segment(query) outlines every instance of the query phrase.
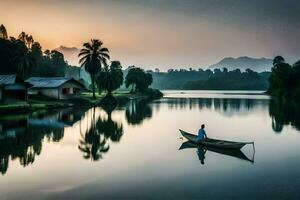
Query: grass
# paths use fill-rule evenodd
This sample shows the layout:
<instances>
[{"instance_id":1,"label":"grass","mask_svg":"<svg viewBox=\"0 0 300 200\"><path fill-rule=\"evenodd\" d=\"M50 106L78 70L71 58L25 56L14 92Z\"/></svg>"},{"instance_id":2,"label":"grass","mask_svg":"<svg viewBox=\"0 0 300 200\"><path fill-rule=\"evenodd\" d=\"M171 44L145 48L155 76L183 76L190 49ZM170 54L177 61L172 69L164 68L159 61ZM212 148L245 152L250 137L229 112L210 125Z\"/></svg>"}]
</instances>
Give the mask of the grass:
<instances>
[{"instance_id":1,"label":"grass","mask_svg":"<svg viewBox=\"0 0 300 200\"><path fill-rule=\"evenodd\" d=\"M84 92L86 93L82 93L76 98L68 100L59 100L42 96L37 96L29 98L29 102L21 101L5 103L0 104L0 111L6 111L4 112L15 111L24 111L24 112L28 111L32 111L42 109L60 108L64 107L77 106L94 106L99 104L102 98L103 99L106 95L106 93L99 94L98 91L95 95L96 97L94 100L93 95L91 92ZM121 90L123 91L117 91L113 93L113 95L118 101L120 103L126 102L131 99L136 99L147 98L148 96L144 94L133 94L128 91Z\"/></svg>"}]
</instances>

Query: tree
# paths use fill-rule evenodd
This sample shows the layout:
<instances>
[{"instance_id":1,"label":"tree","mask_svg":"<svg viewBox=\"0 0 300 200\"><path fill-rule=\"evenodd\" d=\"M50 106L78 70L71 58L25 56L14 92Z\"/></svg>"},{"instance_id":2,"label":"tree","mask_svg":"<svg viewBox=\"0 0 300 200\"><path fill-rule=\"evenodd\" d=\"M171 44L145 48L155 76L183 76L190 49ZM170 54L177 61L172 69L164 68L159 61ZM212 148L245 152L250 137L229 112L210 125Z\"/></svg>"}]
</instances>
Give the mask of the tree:
<instances>
[{"instance_id":1,"label":"tree","mask_svg":"<svg viewBox=\"0 0 300 200\"><path fill-rule=\"evenodd\" d=\"M221 71L219 68L217 68L212 71L214 71L214 75L221 75L222 72Z\"/></svg>"},{"instance_id":2,"label":"tree","mask_svg":"<svg viewBox=\"0 0 300 200\"><path fill-rule=\"evenodd\" d=\"M95 39L92 39L90 43L84 43L82 48L78 56L80 58L79 62L81 65L81 67L84 67L86 71L90 74L92 83L93 97L95 100L95 78L97 74L98 73L99 73L103 65L107 65L107 60L111 59L110 58L108 49L102 46L103 42L99 40Z\"/></svg>"},{"instance_id":3,"label":"tree","mask_svg":"<svg viewBox=\"0 0 300 200\"><path fill-rule=\"evenodd\" d=\"M8 39L8 36L7 31L4 25L2 23L0 26L0 38L3 39Z\"/></svg>"},{"instance_id":4,"label":"tree","mask_svg":"<svg viewBox=\"0 0 300 200\"><path fill-rule=\"evenodd\" d=\"M34 65L35 61L30 52L30 49L28 49L24 42L20 40L16 40L14 43L15 49L16 50L15 52L14 59L13 57L14 62L18 68L19 73L24 80L25 77L25 73L27 69L33 65Z\"/></svg>"},{"instance_id":5,"label":"tree","mask_svg":"<svg viewBox=\"0 0 300 200\"><path fill-rule=\"evenodd\" d=\"M269 79L269 87L268 92L273 95L281 97L288 97L292 95L293 95L293 91L295 86L292 84L293 70L291 66L287 63L286 63L284 58L281 56L276 56L273 61L273 66L271 75Z\"/></svg>"},{"instance_id":6,"label":"tree","mask_svg":"<svg viewBox=\"0 0 300 200\"><path fill-rule=\"evenodd\" d=\"M11 37L8 39L1 38L2 37L8 38L6 31L4 26L0 26L1 27L0 47L0 74L18 74L24 78L28 76L42 76L49 77L60 76L64 76L65 70L68 66L63 56L60 52L53 50L55 51L46 50L43 56L41 45L37 42L35 42L32 36L27 34L23 32L19 34L18 39Z\"/></svg>"},{"instance_id":7,"label":"tree","mask_svg":"<svg viewBox=\"0 0 300 200\"><path fill-rule=\"evenodd\" d=\"M276 66L278 64L285 63L285 59L281 56L276 56L273 60L273 66Z\"/></svg>"},{"instance_id":8,"label":"tree","mask_svg":"<svg viewBox=\"0 0 300 200\"><path fill-rule=\"evenodd\" d=\"M110 66L107 66L107 65L102 69L97 78L98 89L101 91L103 90L107 92L107 95L111 95L113 91L117 89L122 85L123 81L123 75L121 63L118 61L112 61Z\"/></svg>"},{"instance_id":9,"label":"tree","mask_svg":"<svg viewBox=\"0 0 300 200\"><path fill-rule=\"evenodd\" d=\"M141 92L145 92L146 89L151 85L153 81L152 74L148 73L146 73L143 69L136 67L134 67L129 70L127 75L125 79L125 86L128 88L131 84L132 88L132 92L136 91Z\"/></svg>"}]
</instances>

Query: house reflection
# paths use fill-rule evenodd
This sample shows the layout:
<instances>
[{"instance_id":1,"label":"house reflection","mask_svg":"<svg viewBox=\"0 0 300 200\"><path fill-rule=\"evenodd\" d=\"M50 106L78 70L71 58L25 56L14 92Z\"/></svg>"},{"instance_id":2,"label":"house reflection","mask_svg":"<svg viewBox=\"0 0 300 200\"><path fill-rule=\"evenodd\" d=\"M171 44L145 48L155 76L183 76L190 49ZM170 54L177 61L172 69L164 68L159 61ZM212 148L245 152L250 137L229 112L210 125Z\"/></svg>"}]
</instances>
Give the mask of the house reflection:
<instances>
[{"instance_id":1,"label":"house reflection","mask_svg":"<svg viewBox=\"0 0 300 200\"><path fill-rule=\"evenodd\" d=\"M59 142L64 136L64 128L73 124L80 120L84 112L80 111L73 112L69 109L65 110L35 113L30 115L17 115L7 116L0 118L0 173L5 174L8 168L10 160L19 160L20 164L25 167L31 164L35 161L35 157L41 155L42 145L45 138L47 142Z\"/></svg>"}]
</instances>

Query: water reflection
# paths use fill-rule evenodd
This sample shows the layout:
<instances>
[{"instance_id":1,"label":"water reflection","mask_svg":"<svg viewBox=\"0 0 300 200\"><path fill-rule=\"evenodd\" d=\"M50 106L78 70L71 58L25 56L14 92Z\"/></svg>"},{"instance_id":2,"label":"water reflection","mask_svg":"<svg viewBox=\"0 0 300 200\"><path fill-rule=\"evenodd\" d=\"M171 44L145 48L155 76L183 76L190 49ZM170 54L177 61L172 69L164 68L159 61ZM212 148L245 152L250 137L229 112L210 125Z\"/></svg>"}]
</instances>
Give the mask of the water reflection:
<instances>
[{"instance_id":1,"label":"water reflection","mask_svg":"<svg viewBox=\"0 0 300 200\"><path fill-rule=\"evenodd\" d=\"M144 121L153 117L153 112L159 112L160 108L163 104L168 104L164 107L172 114L172 110L186 109L203 111L204 110L214 110L226 117L231 117L237 115L248 115L252 110L265 112L267 111L272 119L272 127L275 133L281 133L285 125L291 125L300 131L300 103L289 101L279 101L264 99L231 99L209 98L190 99L186 98L176 99L166 98L154 102L140 101L142 100L131 101L123 108L113 111L114 108L68 109L48 111L44 111L27 115L0 116L0 171L3 175L7 172L10 161L18 160L21 166L25 167L35 162L37 156L39 156L42 152L44 142L60 142L65 136L65 131L67 127L73 127L77 123L83 123L83 119L87 119L87 127L83 130L78 130L79 134L79 144L77 137L75 150L79 149L80 155L87 159L94 161L100 160L110 149L110 142L120 142L124 134L124 127L121 120L115 120L112 116L115 112L123 116L119 119L126 118L123 122L131 126L131 128L141 127ZM217 152L217 149L209 149L197 148L197 155L201 163L205 163L206 150ZM218 153L232 156L251 161L241 152L223 152L218 151Z\"/></svg>"},{"instance_id":2,"label":"water reflection","mask_svg":"<svg viewBox=\"0 0 300 200\"><path fill-rule=\"evenodd\" d=\"M168 104L169 109L172 110L185 109L187 108L191 110L200 109L200 110L205 109L209 109L217 111L227 116L232 116L236 114L247 114L249 110L251 110L258 107L267 107L269 103L269 100L265 99L231 99L209 98L183 98L179 99L171 98L168 98L155 102L160 104L164 103Z\"/></svg>"},{"instance_id":3,"label":"water reflection","mask_svg":"<svg viewBox=\"0 0 300 200\"><path fill-rule=\"evenodd\" d=\"M81 134L81 139L80 139L78 148L84 154L83 157L91 160L96 161L102 158L103 154L108 152L110 147L109 146L109 140L115 142L119 142L123 134L123 125L112 120L111 116L111 112L107 113L107 118L103 118L102 116L95 117L95 108L93 108L92 114L92 118L90 128L86 130L85 134Z\"/></svg>"},{"instance_id":4,"label":"water reflection","mask_svg":"<svg viewBox=\"0 0 300 200\"><path fill-rule=\"evenodd\" d=\"M251 110L258 109L268 109L270 115L272 119L272 127L275 133L281 133L285 125L291 125L298 130L300 130L300 102L294 101L280 101L272 99L236 99L204 98L183 98L179 99L173 98L167 98L156 102L159 106L159 104L167 103L170 110L187 109L193 110L197 109L201 110L206 109L214 110L228 117L236 115L247 115Z\"/></svg>"},{"instance_id":5,"label":"water reflection","mask_svg":"<svg viewBox=\"0 0 300 200\"><path fill-rule=\"evenodd\" d=\"M127 104L125 113L128 124L133 125L140 125L145 119L153 117L152 116L152 109L150 106L148 101L144 100L136 100L132 101Z\"/></svg>"},{"instance_id":6,"label":"water reflection","mask_svg":"<svg viewBox=\"0 0 300 200\"><path fill-rule=\"evenodd\" d=\"M16 160L18 159L21 166L25 167L31 164L35 161L35 158L41 154L43 141L46 139L47 142L59 142L64 136L64 127L69 126L80 120L81 116L78 112L74 112L69 109L65 110L35 113L31 115L26 115L8 116L0 118L0 171L2 174L6 174L9 164L9 160Z\"/></svg>"},{"instance_id":7,"label":"water reflection","mask_svg":"<svg viewBox=\"0 0 300 200\"><path fill-rule=\"evenodd\" d=\"M253 156L251 159L246 156L241 150L232 150L220 149L211 147L199 146L187 141L187 142L182 143L182 144L179 149L179 150L188 149L197 149L196 153L202 165L206 163L204 162L205 158L205 155L207 151L209 151L228 156L237 158L241 160L248 161L252 163L254 163L254 156L255 154L253 152Z\"/></svg>"},{"instance_id":8,"label":"water reflection","mask_svg":"<svg viewBox=\"0 0 300 200\"><path fill-rule=\"evenodd\" d=\"M269 109L269 113L272 119L272 126L273 130L277 133L281 133L285 125L291 125L295 128L300 131L300 102L295 101L291 101L285 100L286 101L275 100L271 100L270 103Z\"/></svg>"}]
</instances>

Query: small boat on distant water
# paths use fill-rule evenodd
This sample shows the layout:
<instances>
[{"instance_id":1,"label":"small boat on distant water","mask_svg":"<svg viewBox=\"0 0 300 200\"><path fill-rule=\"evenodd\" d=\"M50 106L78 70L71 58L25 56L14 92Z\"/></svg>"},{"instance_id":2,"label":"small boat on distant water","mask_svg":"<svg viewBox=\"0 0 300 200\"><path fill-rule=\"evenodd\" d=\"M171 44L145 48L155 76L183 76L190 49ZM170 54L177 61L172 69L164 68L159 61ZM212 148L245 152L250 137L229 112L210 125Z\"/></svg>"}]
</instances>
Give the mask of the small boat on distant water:
<instances>
[{"instance_id":1,"label":"small boat on distant water","mask_svg":"<svg viewBox=\"0 0 300 200\"><path fill-rule=\"evenodd\" d=\"M197 141L197 136L184 131L179 129L180 133L181 131L182 136L189 140L191 142L195 144L201 145L209 147L219 148L224 149L240 149L247 144L254 144L254 142L237 142L221 140L208 138L200 142Z\"/></svg>"}]
</instances>

